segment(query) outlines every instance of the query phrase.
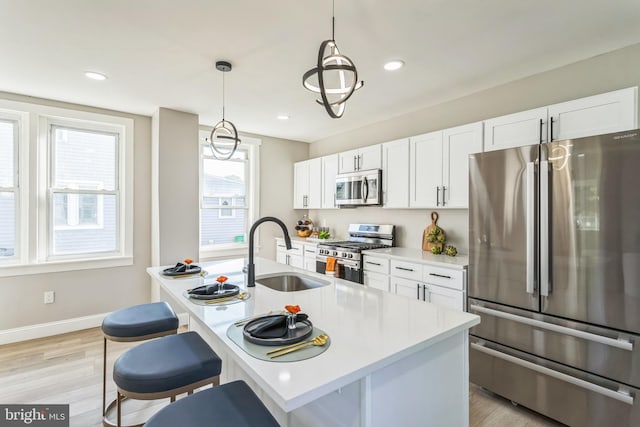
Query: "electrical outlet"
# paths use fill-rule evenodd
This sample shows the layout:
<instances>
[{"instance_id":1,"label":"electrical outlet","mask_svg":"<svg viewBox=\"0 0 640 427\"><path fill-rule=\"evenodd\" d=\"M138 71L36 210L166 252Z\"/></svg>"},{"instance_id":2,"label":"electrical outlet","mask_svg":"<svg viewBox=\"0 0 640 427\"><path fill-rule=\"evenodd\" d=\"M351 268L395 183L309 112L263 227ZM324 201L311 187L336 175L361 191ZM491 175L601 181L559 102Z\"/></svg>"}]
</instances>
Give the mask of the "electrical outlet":
<instances>
[{"instance_id":1,"label":"electrical outlet","mask_svg":"<svg viewBox=\"0 0 640 427\"><path fill-rule=\"evenodd\" d=\"M55 297L55 292L53 291L45 291L44 294L44 304L50 304L54 303Z\"/></svg>"}]
</instances>

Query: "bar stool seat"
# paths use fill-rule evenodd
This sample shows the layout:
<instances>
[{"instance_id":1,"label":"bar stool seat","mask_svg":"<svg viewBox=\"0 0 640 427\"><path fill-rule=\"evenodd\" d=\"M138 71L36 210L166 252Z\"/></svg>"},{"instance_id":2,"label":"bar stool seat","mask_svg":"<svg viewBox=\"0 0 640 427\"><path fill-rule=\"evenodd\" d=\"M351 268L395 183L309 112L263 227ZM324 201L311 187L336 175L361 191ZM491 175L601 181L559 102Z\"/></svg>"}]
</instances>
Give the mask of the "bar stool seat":
<instances>
[{"instance_id":1,"label":"bar stool seat","mask_svg":"<svg viewBox=\"0 0 640 427\"><path fill-rule=\"evenodd\" d=\"M114 426L114 423L110 421L108 415L117 403L115 399L107 406L106 399L107 341L122 342L131 342L142 341L167 335L176 334L179 326L179 319L167 302L157 302L137 305L125 308L112 312L104 318L102 323L103 341L103 399L102 404L103 426Z\"/></svg>"},{"instance_id":2,"label":"bar stool seat","mask_svg":"<svg viewBox=\"0 0 640 427\"><path fill-rule=\"evenodd\" d=\"M174 335L167 336L143 343L128 350L119 357L114 364L113 377L118 389L117 398L117 425L121 426L121 401L123 397L144 400L152 400L170 397L173 403L176 395L187 392L191 394L195 389L209 384L218 385L222 364L221 360L198 333L192 331Z\"/></svg>"},{"instance_id":3,"label":"bar stool seat","mask_svg":"<svg viewBox=\"0 0 640 427\"><path fill-rule=\"evenodd\" d=\"M105 317L102 323L102 332L109 339L113 341L139 341L153 337L159 334L164 335L168 333L175 333L179 325L178 318L167 302L161 302L149 303L129 307L115 311Z\"/></svg>"},{"instance_id":4,"label":"bar stool seat","mask_svg":"<svg viewBox=\"0 0 640 427\"><path fill-rule=\"evenodd\" d=\"M213 388L204 390L179 400L163 408L149 419L144 427L280 427L277 422L247 384L242 381L236 381Z\"/></svg>"}]
</instances>

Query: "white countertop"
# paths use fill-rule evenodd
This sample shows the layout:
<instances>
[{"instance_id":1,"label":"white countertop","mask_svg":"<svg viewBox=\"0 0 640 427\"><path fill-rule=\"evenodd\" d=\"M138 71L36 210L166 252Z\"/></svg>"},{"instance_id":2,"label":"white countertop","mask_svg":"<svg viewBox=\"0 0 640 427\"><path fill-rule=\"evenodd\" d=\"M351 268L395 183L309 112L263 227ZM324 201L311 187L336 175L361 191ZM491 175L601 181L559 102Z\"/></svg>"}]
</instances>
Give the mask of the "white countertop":
<instances>
[{"instance_id":1,"label":"white countertop","mask_svg":"<svg viewBox=\"0 0 640 427\"><path fill-rule=\"evenodd\" d=\"M258 258L256 262L256 278L263 274L292 271L331 281L329 286L296 292L279 292L258 284L253 288L247 288L252 297L245 302L220 307L195 305L182 295L185 290L202 284L203 280L210 284L220 273L231 277L229 282L240 285L238 273L247 262L242 259L219 261L199 264L210 274L204 279L200 277L176 279L159 275L164 267L151 267L146 270L160 286L210 329L227 347L238 363L283 410L288 412L364 377L381 368L465 330L480 322L478 316L395 295L350 282L305 271L271 261ZM282 308L288 304L298 304L314 324L328 333L331 338L331 346L319 356L302 361L285 363L258 360L247 354L226 336L227 328L235 321Z\"/></svg>"},{"instance_id":2,"label":"white countertop","mask_svg":"<svg viewBox=\"0 0 640 427\"><path fill-rule=\"evenodd\" d=\"M421 249L396 247L391 248L377 249L363 251L363 255L377 256L387 258L440 266L450 268L463 269L467 268L469 261L468 255L458 255L454 257L448 256L443 254L439 255L435 255L429 252L422 251Z\"/></svg>"}]
</instances>

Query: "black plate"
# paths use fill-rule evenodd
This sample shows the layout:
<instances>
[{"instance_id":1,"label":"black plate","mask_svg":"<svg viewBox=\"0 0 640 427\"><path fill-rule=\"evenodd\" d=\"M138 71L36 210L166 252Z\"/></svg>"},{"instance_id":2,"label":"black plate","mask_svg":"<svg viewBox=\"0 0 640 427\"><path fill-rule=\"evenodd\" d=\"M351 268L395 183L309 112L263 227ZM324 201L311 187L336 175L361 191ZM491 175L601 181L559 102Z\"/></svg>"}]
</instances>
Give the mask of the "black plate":
<instances>
[{"instance_id":1,"label":"black plate","mask_svg":"<svg viewBox=\"0 0 640 427\"><path fill-rule=\"evenodd\" d=\"M172 277L188 275L200 273L202 269L201 268L200 266L188 266L190 267L186 269L186 271L175 272L176 267L172 267L164 269L162 272L163 275Z\"/></svg>"},{"instance_id":2,"label":"black plate","mask_svg":"<svg viewBox=\"0 0 640 427\"><path fill-rule=\"evenodd\" d=\"M258 326L262 323L271 320L275 317L281 316L283 315L269 315L252 320L245 325L243 329L243 335L246 340L255 344L267 346L278 346L292 344L302 341L310 336L313 331L313 324L308 320L297 321L295 330L291 328L286 336L275 338L261 338L253 336L250 331Z\"/></svg>"},{"instance_id":3,"label":"black plate","mask_svg":"<svg viewBox=\"0 0 640 427\"><path fill-rule=\"evenodd\" d=\"M212 300L220 298L224 298L234 296L239 294L239 288L238 286L225 283L223 286L224 293L204 294L193 294L189 293L189 297L194 299L203 300ZM201 287L208 286L216 286L216 284L212 284L208 285L204 285ZM198 289L197 287L193 289Z\"/></svg>"}]
</instances>

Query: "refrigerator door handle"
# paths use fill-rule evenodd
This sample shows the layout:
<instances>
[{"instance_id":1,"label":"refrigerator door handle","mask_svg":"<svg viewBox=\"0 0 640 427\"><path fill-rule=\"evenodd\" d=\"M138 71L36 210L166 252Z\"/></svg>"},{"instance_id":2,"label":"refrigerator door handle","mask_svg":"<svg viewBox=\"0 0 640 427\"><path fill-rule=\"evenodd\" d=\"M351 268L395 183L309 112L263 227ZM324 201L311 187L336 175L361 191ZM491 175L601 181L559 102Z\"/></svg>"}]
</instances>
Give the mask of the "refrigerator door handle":
<instances>
[{"instance_id":1,"label":"refrigerator door handle","mask_svg":"<svg viewBox=\"0 0 640 427\"><path fill-rule=\"evenodd\" d=\"M519 358L484 346L476 343L470 343L471 348L481 352L542 374L574 385L587 390L619 401L629 405L634 405L634 397L629 394L622 391L616 391L572 376Z\"/></svg>"},{"instance_id":2,"label":"refrigerator door handle","mask_svg":"<svg viewBox=\"0 0 640 427\"><path fill-rule=\"evenodd\" d=\"M549 240L550 240L549 225L549 161L540 161L540 242L540 294L545 297L549 295L551 291L550 274Z\"/></svg>"},{"instance_id":3,"label":"refrigerator door handle","mask_svg":"<svg viewBox=\"0 0 640 427\"><path fill-rule=\"evenodd\" d=\"M474 304L469 306L469 311L473 311L504 319L513 321L549 331L571 336L606 345L628 351L633 351L633 343L627 340L621 338L617 339L558 325L505 312L488 308Z\"/></svg>"},{"instance_id":4,"label":"refrigerator door handle","mask_svg":"<svg viewBox=\"0 0 640 427\"><path fill-rule=\"evenodd\" d=\"M531 162L526 164L526 292L533 295L535 288L535 245L534 247L535 232L535 164Z\"/></svg>"}]
</instances>

